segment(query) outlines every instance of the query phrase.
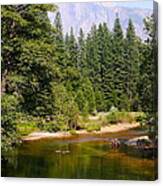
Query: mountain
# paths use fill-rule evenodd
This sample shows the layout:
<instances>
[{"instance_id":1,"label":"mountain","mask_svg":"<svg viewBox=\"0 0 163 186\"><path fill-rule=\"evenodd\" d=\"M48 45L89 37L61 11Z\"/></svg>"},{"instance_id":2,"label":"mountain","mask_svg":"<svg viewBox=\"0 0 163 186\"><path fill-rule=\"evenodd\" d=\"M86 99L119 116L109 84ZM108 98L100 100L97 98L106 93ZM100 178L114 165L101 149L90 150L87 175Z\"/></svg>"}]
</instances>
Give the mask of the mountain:
<instances>
[{"instance_id":1,"label":"mountain","mask_svg":"<svg viewBox=\"0 0 163 186\"><path fill-rule=\"evenodd\" d=\"M105 22L107 23L110 30L112 30L114 23L115 18L117 13L120 18L123 30L125 31L128 25L128 19L131 18L135 26L136 32L138 36L144 39L145 37L145 33L143 30L144 25L143 24L143 19L148 16L152 15L152 10L148 9L130 8L125 7L111 6L107 4L103 3L94 3L91 2L87 3L59 3L57 4L62 17L63 29L64 33L69 32L71 26L73 27L75 35L77 36L79 32L80 27L82 27L85 33L89 32L92 25L92 24L96 24L97 25L101 22ZM51 16L51 21L53 17L55 16Z\"/></svg>"}]
</instances>

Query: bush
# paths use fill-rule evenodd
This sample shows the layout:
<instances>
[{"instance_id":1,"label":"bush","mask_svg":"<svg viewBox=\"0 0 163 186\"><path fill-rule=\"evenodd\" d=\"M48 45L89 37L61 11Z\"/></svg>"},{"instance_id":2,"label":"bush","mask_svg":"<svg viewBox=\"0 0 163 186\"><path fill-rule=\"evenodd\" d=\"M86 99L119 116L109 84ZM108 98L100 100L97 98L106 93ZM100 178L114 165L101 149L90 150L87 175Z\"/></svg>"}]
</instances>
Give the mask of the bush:
<instances>
[{"instance_id":1,"label":"bush","mask_svg":"<svg viewBox=\"0 0 163 186\"><path fill-rule=\"evenodd\" d=\"M2 100L1 104L2 110L1 115L2 113L1 120L1 152L4 153L10 150L13 150L13 147L17 145L19 142L19 137L20 137L16 130L16 116L19 111L19 100L17 96L7 94L2 96Z\"/></svg>"},{"instance_id":2,"label":"bush","mask_svg":"<svg viewBox=\"0 0 163 186\"><path fill-rule=\"evenodd\" d=\"M23 135L27 135L32 132L37 131L39 130L37 124L38 126L38 122L40 121L40 118L38 117L34 117L30 115L28 115L25 113L17 113L16 118L16 125L17 131L21 136Z\"/></svg>"},{"instance_id":3,"label":"bush","mask_svg":"<svg viewBox=\"0 0 163 186\"><path fill-rule=\"evenodd\" d=\"M76 130L73 130L73 129L68 132L72 135L76 135Z\"/></svg>"},{"instance_id":4,"label":"bush","mask_svg":"<svg viewBox=\"0 0 163 186\"><path fill-rule=\"evenodd\" d=\"M38 124L38 128L43 131L54 132L56 132L60 130L60 128L58 124L54 121L50 121L52 122L43 122Z\"/></svg>"},{"instance_id":5,"label":"bush","mask_svg":"<svg viewBox=\"0 0 163 186\"><path fill-rule=\"evenodd\" d=\"M37 123L33 122L25 122L27 123L24 122L22 123L17 124L17 129L18 133L22 136L23 135L27 135L31 133L31 132L38 131L39 130L37 126Z\"/></svg>"},{"instance_id":6,"label":"bush","mask_svg":"<svg viewBox=\"0 0 163 186\"><path fill-rule=\"evenodd\" d=\"M112 124L121 123L128 122L126 123L131 123L135 121L136 121L136 119L133 114L134 113L124 112L112 112L108 114L107 119L108 123Z\"/></svg>"},{"instance_id":7,"label":"bush","mask_svg":"<svg viewBox=\"0 0 163 186\"><path fill-rule=\"evenodd\" d=\"M117 112L116 114L116 112L113 112L109 113L109 115L107 117L108 122L112 124L114 124L118 122Z\"/></svg>"},{"instance_id":8,"label":"bush","mask_svg":"<svg viewBox=\"0 0 163 186\"><path fill-rule=\"evenodd\" d=\"M112 112L118 112L118 109L116 107L112 106L111 107L109 111Z\"/></svg>"},{"instance_id":9,"label":"bush","mask_svg":"<svg viewBox=\"0 0 163 186\"><path fill-rule=\"evenodd\" d=\"M60 129L62 130L72 129L76 129L79 112L79 109L77 104L75 101L74 96L72 93L72 92L67 91L65 87L62 85L57 85L53 84L53 91L54 107L55 109L53 114L54 114L56 119L56 123L60 125L58 126L64 127Z\"/></svg>"},{"instance_id":10,"label":"bush","mask_svg":"<svg viewBox=\"0 0 163 186\"><path fill-rule=\"evenodd\" d=\"M101 128L102 127L98 124L89 124L88 126L87 124L86 130L89 132L95 131L99 131Z\"/></svg>"},{"instance_id":11,"label":"bush","mask_svg":"<svg viewBox=\"0 0 163 186\"><path fill-rule=\"evenodd\" d=\"M136 121L139 122L142 127L145 125L146 125L147 120L147 116L144 114L140 114L142 115L138 115L136 118Z\"/></svg>"}]
</instances>

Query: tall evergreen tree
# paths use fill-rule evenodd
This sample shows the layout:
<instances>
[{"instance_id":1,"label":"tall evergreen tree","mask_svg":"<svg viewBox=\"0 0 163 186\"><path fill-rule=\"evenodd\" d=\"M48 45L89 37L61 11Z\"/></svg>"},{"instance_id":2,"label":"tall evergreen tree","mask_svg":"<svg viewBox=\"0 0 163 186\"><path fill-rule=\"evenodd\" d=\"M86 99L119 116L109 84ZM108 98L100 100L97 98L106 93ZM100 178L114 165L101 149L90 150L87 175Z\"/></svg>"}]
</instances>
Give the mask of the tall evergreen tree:
<instances>
[{"instance_id":1,"label":"tall evergreen tree","mask_svg":"<svg viewBox=\"0 0 163 186\"><path fill-rule=\"evenodd\" d=\"M80 30L78 40L78 66L77 64L79 71L80 71L82 76L88 75L87 71L88 71L87 67L86 58L86 49L85 44L86 46L84 35L84 33L81 27Z\"/></svg>"},{"instance_id":2,"label":"tall evergreen tree","mask_svg":"<svg viewBox=\"0 0 163 186\"><path fill-rule=\"evenodd\" d=\"M54 31L47 15L47 11L55 11L56 7L52 5L7 5L2 7L2 70L2 112L3 116L2 121L3 134L2 134L4 141L7 145L7 146L12 144L6 142L13 138L16 129L15 125L17 112L25 112L26 114L39 115L43 115L52 113L51 94L51 81L59 81L59 73L57 65L56 66L54 54L55 52ZM14 140L12 140L13 144Z\"/></svg>"},{"instance_id":3,"label":"tall evergreen tree","mask_svg":"<svg viewBox=\"0 0 163 186\"><path fill-rule=\"evenodd\" d=\"M101 90L101 83L100 85L101 79L101 66L99 62L100 57L99 54L99 48L98 44L99 44L98 34L98 30L96 26L97 25L93 25L90 32L87 37L86 42L86 59L88 68L88 72L89 78L91 81L95 92L96 102L96 108L99 112L100 111L104 110L104 96Z\"/></svg>"},{"instance_id":4,"label":"tall evergreen tree","mask_svg":"<svg viewBox=\"0 0 163 186\"><path fill-rule=\"evenodd\" d=\"M109 70L111 70L112 58L111 41L111 34L109 31L106 23L102 23L104 24L100 24L98 30L98 52L99 56L100 72L100 88L101 94L102 94L104 98L103 103L104 101L103 110L109 110L109 109L111 106L110 101L109 103L110 93L109 94L110 87L108 86L110 82L112 77L111 76L112 72Z\"/></svg>"},{"instance_id":5,"label":"tall evergreen tree","mask_svg":"<svg viewBox=\"0 0 163 186\"><path fill-rule=\"evenodd\" d=\"M56 53L57 61L61 68L65 68L65 67L67 63L67 59L66 57L67 55L65 47L64 39L63 34L63 30L62 25L61 16L60 12L57 12L55 18L54 22L55 30L55 39L56 51L55 51Z\"/></svg>"},{"instance_id":6,"label":"tall evergreen tree","mask_svg":"<svg viewBox=\"0 0 163 186\"><path fill-rule=\"evenodd\" d=\"M91 81L86 77L82 77L82 79L80 81L79 89L78 89L76 97L76 100L78 104L79 108L82 114L83 113L85 114L92 113L96 110L96 108L95 95L93 87Z\"/></svg>"},{"instance_id":7,"label":"tall evergreen tree","mask_svg":"<svg viewBox=\"0 0 163 186\"><path fill-rule=\"evenodd\" d=\"M62 44L63 40L63 30L62 25L61 16L60 12L57 12L55 18L54 23L56 31L56 42L61 42Z\"/></svg>"},{"instance_id":8,"label":"tall evergreen tree","mask_svg":"<svg viewBox=\"0 0 163 186\"><path fill-rule=\"evenodd\" d=\"M126 65L125 70L126 68L125 76L124 89L127 95L128 100L127 101L127 107L126 109L130 111L133 111L138 109L138 104L139 100L138 95L138 91L139 73L139 66L140 66L139 62L140 58L139 55L139 51L138 44L141 45L140 40L139 42L138 38L135 33L135 29L131 19L129 19L129 21L126 35L125 48L125 55Z\"/></svg>"},{"instance_id":9,"label":"tall evergreen tree","mask_svg":"<svg viewBox=\"0 0 163 186\"><path fill-rule=\"evenodd\" d=\"M123 90L124 84L124 75L125 71L124 56L124 40L123 33L118 15L117 16L115 20L113 31L112 44L112 51L114 55L112 55L112 59L113 63L110 67L112 74L109 85L107 86L111 87L110 90L110 100L113 105L120 109L123 109L124 107L123 103L126 98Z\"/></svg>"},{"instance_id":10,"label":"tall evergreen tree","mask_svg":"<svg viewBox=\"0 0 163 186\"><path fill-rule=\"evenodd\" d=\"M4 44L2 46L2 53L3 59L2 61L4 69L5 78L5 93L9 94L13 94L20 96L23 108L29 112L34 113L40 114L44 111L50 110L46 108L46 103L49 99L48 95L50 92L50 82L56 79L57 73L57 69L53 52L55 51L54 36L54 30L52 27L47 15L47 11L53 11L54 7L51 5L10 5L8 6L4 6L2 12L2 18L3 22L2 29L2 35L4 40ZM11 48L9 40L12 44Z\"/></svg>"},{"instance_id":11,"label":"tall evergreen tree","mask_svg":"<svg viewBox=\"0 0 163 186\"><path fill-rule=\"evenodd\" d=\"M144 20L145 27L146 33L147 31L148 36L144 44L143 50L142 51L143 55L143 59L140 68L140 74L139 93L139 98L141 102L141 107L144 112L153 113L157 112L157 91L158 87L157 82L157 47L156 28L156 21L154 18L154 16L150 16L152 17L149 17Z\"/></svg>"},{"instance_id":12,"label":"tall evergreen tree","mask_svg":"<svg viewBox=\"0 0 163 186\"><path fill-rule=\"evenodd\" d=\"M66 54L67 64L65 70L64 68L64 73L65 75L64 80L65 84L68 89L68 90L73 91L77 90L78 86L78 81L80 78L80 72L78 66L78 45L75 37L73 32L73 28L71 26L70 34L67 33L65 38L65 42Z\"/></svg>"},{"instance_id":13,"label":"tall evergreen tree","mask_svg":"<svg viewBox=\"0 0 163 186\"><path fill-rule=\"evenodd\" d=\"M99 74L100 76L100 64L98 63L99 59L98 52L98 41L97 30L96 25L93 25L91 29L91 32L88 34L86 42L86 58L88 66L89 72L89 77L91 80L95 88L96 87L98 86L98 82L100 81L99 78L100 80Z\"/></svg>"},{"instance_id":14,"label":"tall evergreen tree","mask_svg":"<svg viewBox=\"0 0 163 186\"><path fill-rule=\"evenodd\" d=\"M76 39L73 32L73 28L71 27L69 38L68 42L68 46L69 58L70 66L77 67L78 52L78 47Z\"/></svg>"}]
</instances>

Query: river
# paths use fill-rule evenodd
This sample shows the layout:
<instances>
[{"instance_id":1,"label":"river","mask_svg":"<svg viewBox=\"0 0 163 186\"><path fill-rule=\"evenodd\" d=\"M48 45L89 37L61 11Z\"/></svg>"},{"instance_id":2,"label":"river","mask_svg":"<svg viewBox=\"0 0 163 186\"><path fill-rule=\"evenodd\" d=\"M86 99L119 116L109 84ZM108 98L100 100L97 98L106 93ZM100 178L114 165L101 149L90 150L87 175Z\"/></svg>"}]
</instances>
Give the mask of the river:
<instances>
[{"instance_id":1,"label":"river","mask_svg":"<svg viewBox=\"0 0 163 186\"><path fill-rule=\"evenodd\" d=\"M151 159L145 158L137 154L127 153L132 150L127 147L116 149L112 149L109 140L113 138L119 138L123 140L126 140L133 137L142 135L142 132L138 130L129 130L129 131L118 133L113 134L97 135L90 135L74 137L69 139L47 139L24 143L17 149L17 153L7 157L7 161L3 162L2 160L2 176L13 177L39 177L48 178L91 179L131 180L154 180L156 176L157 172L156 167L156 159Z\"/></svg>"}]
</instances>

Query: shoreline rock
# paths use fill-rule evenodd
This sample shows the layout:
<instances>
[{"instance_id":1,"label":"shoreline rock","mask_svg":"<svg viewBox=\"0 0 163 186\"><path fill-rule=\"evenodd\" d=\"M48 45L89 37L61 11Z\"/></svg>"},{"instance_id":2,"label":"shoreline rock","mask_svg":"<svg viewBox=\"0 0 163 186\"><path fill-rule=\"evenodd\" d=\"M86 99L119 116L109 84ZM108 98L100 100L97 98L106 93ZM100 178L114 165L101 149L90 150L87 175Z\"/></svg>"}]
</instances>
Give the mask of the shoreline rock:
<instances>
[{"instance_id":1,"label":"shoreline rock","mask_svg":"<svg viewBox=\"0 0 163 186\"><path fill-rule=\"evenodd\" d=\"M147 135L146 136L142 136L136 137L131 139L126 142L126 145L131 146L137 146L138 139L139 140L143 140L147 141L151 143L151 141Z\"/></svg>"}]
</instances>

